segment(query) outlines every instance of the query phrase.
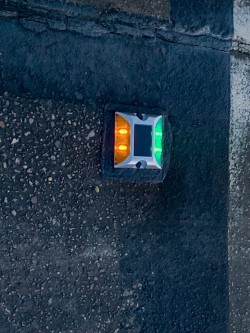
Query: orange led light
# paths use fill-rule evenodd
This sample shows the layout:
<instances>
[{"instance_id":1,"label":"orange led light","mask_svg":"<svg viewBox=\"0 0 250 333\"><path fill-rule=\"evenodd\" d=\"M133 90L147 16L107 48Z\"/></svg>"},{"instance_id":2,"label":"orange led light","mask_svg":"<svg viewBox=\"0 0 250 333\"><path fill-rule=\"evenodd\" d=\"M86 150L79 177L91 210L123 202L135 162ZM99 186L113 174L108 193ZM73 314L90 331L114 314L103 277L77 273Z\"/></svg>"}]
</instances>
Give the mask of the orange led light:
<instances>
[{"instance_id":1,"label":"orange led light","mask_svg":"<svg viewBox=\"0 0 250 333\"><path fill-rule=\"evenodd\" d=\"M114 164L117 165L121 163L126 160L126 159L130 154L130 125L128 121L119 114L116 114L115 119L115 136L114 157Z\"/></svg>"},{"instance_id":2,"label":"orange led light","mask_svg":"<svg viewBox=\"0 0 250 333\"><path fill-rule=\"evenodd\" d=\"M125 145L119 145L118 150L121 151L125 151L129 148Z\"/></svg>"},{"instance_id":3,"label":"orange led light","mask_svg":"<svg viewBox=\"0 0 250 333\"><path fill-rule=\"evenodd\" d=\"M119 134L124 135L128 134L128 130L126 129L120 129L119 132Z\"/></svg>"}]
</instances>

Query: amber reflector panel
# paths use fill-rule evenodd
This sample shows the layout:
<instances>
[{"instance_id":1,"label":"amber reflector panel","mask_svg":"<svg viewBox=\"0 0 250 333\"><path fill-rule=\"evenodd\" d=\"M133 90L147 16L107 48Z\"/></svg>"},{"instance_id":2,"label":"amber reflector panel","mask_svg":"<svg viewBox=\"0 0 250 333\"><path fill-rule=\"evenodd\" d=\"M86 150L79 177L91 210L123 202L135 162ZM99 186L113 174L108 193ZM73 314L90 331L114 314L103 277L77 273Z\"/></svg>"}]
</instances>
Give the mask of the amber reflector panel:
<instances>
[{"instance_id":1,"label":"amber reflector panel","mask_svg":"<svg viewBox=\"0 0 250 333\"><path fill-rule=\"evenodd\" d=\"M115 138L114 157L114 161L115 165L117 165L123 162L130 154L130 125L128 121L120 115L116 113L115 120Z\"/></svg>"}]
</instances>

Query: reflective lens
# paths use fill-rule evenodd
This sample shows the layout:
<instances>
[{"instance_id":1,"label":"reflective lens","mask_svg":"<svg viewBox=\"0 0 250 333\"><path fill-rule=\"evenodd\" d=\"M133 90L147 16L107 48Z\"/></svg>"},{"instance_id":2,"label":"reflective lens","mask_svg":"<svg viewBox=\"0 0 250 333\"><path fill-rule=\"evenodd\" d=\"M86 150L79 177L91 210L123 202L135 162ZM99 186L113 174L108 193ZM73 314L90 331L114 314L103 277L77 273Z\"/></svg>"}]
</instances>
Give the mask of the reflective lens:
<instances>
[{"instance_id":1,"label":"reflective lens","mask_svg":"<svg viewBox=\"0 0 250 333\"><path fill-rule=\"evenodd\" d=\"M161 167L162 161L162 116L158 121L155 128L155 141L154 152L156 160Z\"/></svg>"},{"instance_id":2,"label":"reflective lens","mask_svg":"<svg viewBox=\"0 0 250 333\"><path fill-rule=\"evenodd\" d=\"M130 154L130 125L128 121L119 114L115 114L115 137L114 158L114 164L117 165L123 162Z\"/></svg>"}]
</instances>

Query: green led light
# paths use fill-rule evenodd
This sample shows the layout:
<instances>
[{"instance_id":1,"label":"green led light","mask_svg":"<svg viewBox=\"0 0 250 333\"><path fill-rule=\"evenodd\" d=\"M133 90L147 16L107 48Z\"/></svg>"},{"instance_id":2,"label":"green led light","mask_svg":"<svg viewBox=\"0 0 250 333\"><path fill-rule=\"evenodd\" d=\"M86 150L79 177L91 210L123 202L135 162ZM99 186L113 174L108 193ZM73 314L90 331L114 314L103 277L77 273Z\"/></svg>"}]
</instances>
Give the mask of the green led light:
<instances>
[{"instance_id":1,"label":"green led light","mask_svg":"<svg viewBox=\"0 0 250 333\"><path fill-rule=\"evenodd\" d=\"M162 161L162 134L163 136L162 129L162 117L161 117L156 124L155 129L155 135L154 139L155 143L154 152L156 160L161 167Z\"/></svg>"}]
</instances>

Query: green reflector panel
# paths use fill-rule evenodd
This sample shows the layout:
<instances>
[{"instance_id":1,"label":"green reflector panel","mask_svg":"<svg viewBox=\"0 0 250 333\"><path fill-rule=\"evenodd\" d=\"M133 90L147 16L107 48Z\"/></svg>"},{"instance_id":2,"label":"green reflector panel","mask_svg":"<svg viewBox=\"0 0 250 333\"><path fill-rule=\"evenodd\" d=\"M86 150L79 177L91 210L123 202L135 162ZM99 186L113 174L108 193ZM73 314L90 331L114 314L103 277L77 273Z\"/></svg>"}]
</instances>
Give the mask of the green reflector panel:
<instances>
[{"instance_id":1,"label":"green reflector panel","mask_svg":"<svg viewBox=\"0 0 250 333\"><path fill-rule=\"evenodd\" d=\"M162 129L162 117L161 117L156 124L155 129L155 139L154 152L156 160L161 167L162 161L162 134L163 136Z\"/></svg>"}]
</instances>

